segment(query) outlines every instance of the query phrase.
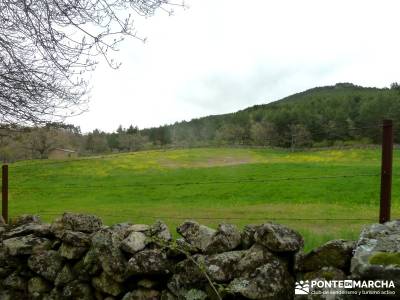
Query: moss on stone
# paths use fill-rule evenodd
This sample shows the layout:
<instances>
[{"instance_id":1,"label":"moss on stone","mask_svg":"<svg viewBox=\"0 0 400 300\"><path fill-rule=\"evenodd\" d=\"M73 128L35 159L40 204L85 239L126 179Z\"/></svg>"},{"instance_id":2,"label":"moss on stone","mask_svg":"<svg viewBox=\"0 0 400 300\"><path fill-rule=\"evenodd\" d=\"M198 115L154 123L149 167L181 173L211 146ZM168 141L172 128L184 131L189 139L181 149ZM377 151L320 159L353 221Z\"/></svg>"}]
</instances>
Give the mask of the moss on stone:
<instances>
[{"instance_id":1,"label":"moss on stone","mask_svg":"<svg viewBox=\"0 0 400 300\"><path fill-rule=\"evenodd\" d=\"M323 272L322 273L323 278L325 278L327 280L333 280L335 276L335 274L333 272L325 271Z\"/></svg>"},{"instance_id":2,"label":"moss on stone","mask_svg":"<svg viewBox=\"0 0 400 300\"><path fill-rule=\"evenodd\" d=\"M400 252L393 253L391 252L377 252L369 258L369 263L375 265L392 265L399 266L400 268Z\"/></svg>"},{"instance_id":3,"label":"moss on stone","mask_svg":"<svg viewBox=\"0 0 400 300\"><path fill-rule=\"evenodd\" d=\"M308 272L304 274L304 279L307 280L319 279L332 280L340 280L345 279L346 276L342 270L336 268L330 267L325 267L321 269L316 271Z\"/></svg>"}]
</instances>

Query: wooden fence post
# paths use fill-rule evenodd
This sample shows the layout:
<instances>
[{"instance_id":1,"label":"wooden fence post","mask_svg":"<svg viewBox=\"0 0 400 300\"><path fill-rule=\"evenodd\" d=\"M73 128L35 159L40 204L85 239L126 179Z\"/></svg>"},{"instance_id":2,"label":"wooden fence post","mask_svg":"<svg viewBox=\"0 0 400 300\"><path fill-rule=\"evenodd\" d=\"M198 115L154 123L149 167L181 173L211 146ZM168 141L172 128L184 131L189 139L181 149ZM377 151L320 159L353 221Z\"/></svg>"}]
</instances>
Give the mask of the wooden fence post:
<instances>
[{"instance_id":1,"label":"wooden fence post","mask_svg":"<svg viewBox=\"0 0 400 300\"><path fill-rule=\"evenodd\" d=\"M384 223L390 221L391 199L392 175L393 146L393 125L392 120L383 120L382 145L382 152L381 175L381 181L380 204L380 209L379 222Z\"/></svg>"},{"instance_id":2,"label":"wooden fence post","mask_svg":"<svg viewBox=\"0 0 400 300\"><path fill-rule=\"evenodd\" d=\"M2 167L2 216L5 222L8 223L8 165L4 164Z\"/></svg>"}]
</instances>

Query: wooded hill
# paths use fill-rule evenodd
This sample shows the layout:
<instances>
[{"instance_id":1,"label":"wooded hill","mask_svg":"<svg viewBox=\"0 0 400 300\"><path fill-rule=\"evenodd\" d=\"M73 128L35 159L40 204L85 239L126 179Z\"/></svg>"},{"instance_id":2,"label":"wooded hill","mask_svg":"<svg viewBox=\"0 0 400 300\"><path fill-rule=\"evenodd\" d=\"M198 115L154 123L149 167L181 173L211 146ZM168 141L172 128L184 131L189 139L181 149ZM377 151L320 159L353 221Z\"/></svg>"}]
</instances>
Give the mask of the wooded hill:
<instances>
[{"instance_id":1,"label":"wooded hill","mask_svg":"<svg viewBox=\"0 0 400 300\"><path fill-rule=\"evenodd\" d=\"M141 130L141 134L148 137L149 141L155 144L172 144L186 146L208 144L239 144L264 145L285 147L294 146L298 147L313 146L329 146L335 144L358 142L367 143L379 143L381 131L380 124L384 118L392 119L398 124L400 120L400 91L398 83L393 83L390 88L367 88L348 83L339 83L335 85L313 88L265 105L257 105L234 113L205 117L192 120L188 122L180 122L170 125ZM400 131L396 132L396 141L400 142Z\"/></svg>"},{"instance_id":2,"label":"wooded hill","mask_svg":"<svg viewBox=\"0 0 400 300\"><path fill-rule=\"evenodd\" d=\"M107 133L96 129L87 134L82 134L79 128L73 125L52 123L42 127L29 128L25 127L17 128L10 133L0 131L0 159L7 161L35 158L46 158L49 150L56 147L78 150L81 155L88 155L112 152L122 152L165 147L187 147L231 145L247 145L301 148L310 147L319 147L379 143L381 136L381 123L384 118L394 119L395 125L395 142L400 143L400 131L397 127L400 122L400 86L394 82L389 89L367 88L347 83L340 83L333 86L317 87L265 105L258 105L233 113L221 115L209 116L159 127L140 130L132 125L128 128L119 127L115 132Z\"/></svg>"}]
</instances>

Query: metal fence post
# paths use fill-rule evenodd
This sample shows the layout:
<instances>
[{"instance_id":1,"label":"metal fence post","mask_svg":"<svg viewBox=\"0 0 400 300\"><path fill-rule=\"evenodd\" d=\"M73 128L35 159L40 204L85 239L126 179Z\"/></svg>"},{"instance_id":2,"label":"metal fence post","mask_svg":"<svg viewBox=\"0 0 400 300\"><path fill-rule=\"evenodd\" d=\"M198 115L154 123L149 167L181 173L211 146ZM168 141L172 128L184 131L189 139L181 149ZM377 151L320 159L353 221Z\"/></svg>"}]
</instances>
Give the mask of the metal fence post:
<instances>
[{"instance_id":1,"label":"metal fence post","mask_svg":"<svg viewBox=\"0 0 400 300\"><path fill-rule=\"evenodd\" d=\"M4 164L2 167L2 216L5 222L8 223L8 165Z\"/></svg>"},{"instance_id":2,"label":"metal fence post","mask_svg":"<svg viewBox=\"0 0 400 300\"><path fill-rule=\"evenodd\" d=\"M383 120L382 145L382 152L381 175L381 181L380 204L380 209L379 222L382 223L386 222L390 220L391 198L392 176L393 145L393 124L392 120Z\"/></svg>"}]
</instances>

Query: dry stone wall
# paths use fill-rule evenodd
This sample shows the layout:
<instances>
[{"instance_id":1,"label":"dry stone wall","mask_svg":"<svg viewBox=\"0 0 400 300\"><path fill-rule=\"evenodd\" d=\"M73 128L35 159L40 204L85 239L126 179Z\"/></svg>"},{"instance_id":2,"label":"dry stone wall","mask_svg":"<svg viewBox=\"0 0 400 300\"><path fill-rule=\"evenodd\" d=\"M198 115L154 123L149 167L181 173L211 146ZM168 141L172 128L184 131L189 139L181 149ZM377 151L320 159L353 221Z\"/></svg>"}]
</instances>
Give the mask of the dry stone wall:
<instances>
[{"instance_id":1,"label":"dry stone wall","mask_svg":"<svg viewBox=\"0 0 400 300\"><path fill-rule=\"evenodd\" d=\"M246 226L242 231L232 224L220 224L216 230L192 221L186 221L176 229L181 238L173 239L168 227L161 220L152 225L123 223L105 227L100 218L92 215L65 213L60 219L51 224L42 223L37 216L23 215L10 225L0 224L0 299L122 299L126 300L143 299L275 299L279 300L294 299L295 281L319 278L325 279L366 278L381 276L400 278L400 268L397 264L375 265L369 259L379 253L398 253L400 249L400 222L391 222L384 225L372 225L363 231L359 241L332 240L307 254L302 252L304 241L299 233L282 225L270 223ZM307 295L304 299L317 299Z\"/></svg>"}]
</instances>

